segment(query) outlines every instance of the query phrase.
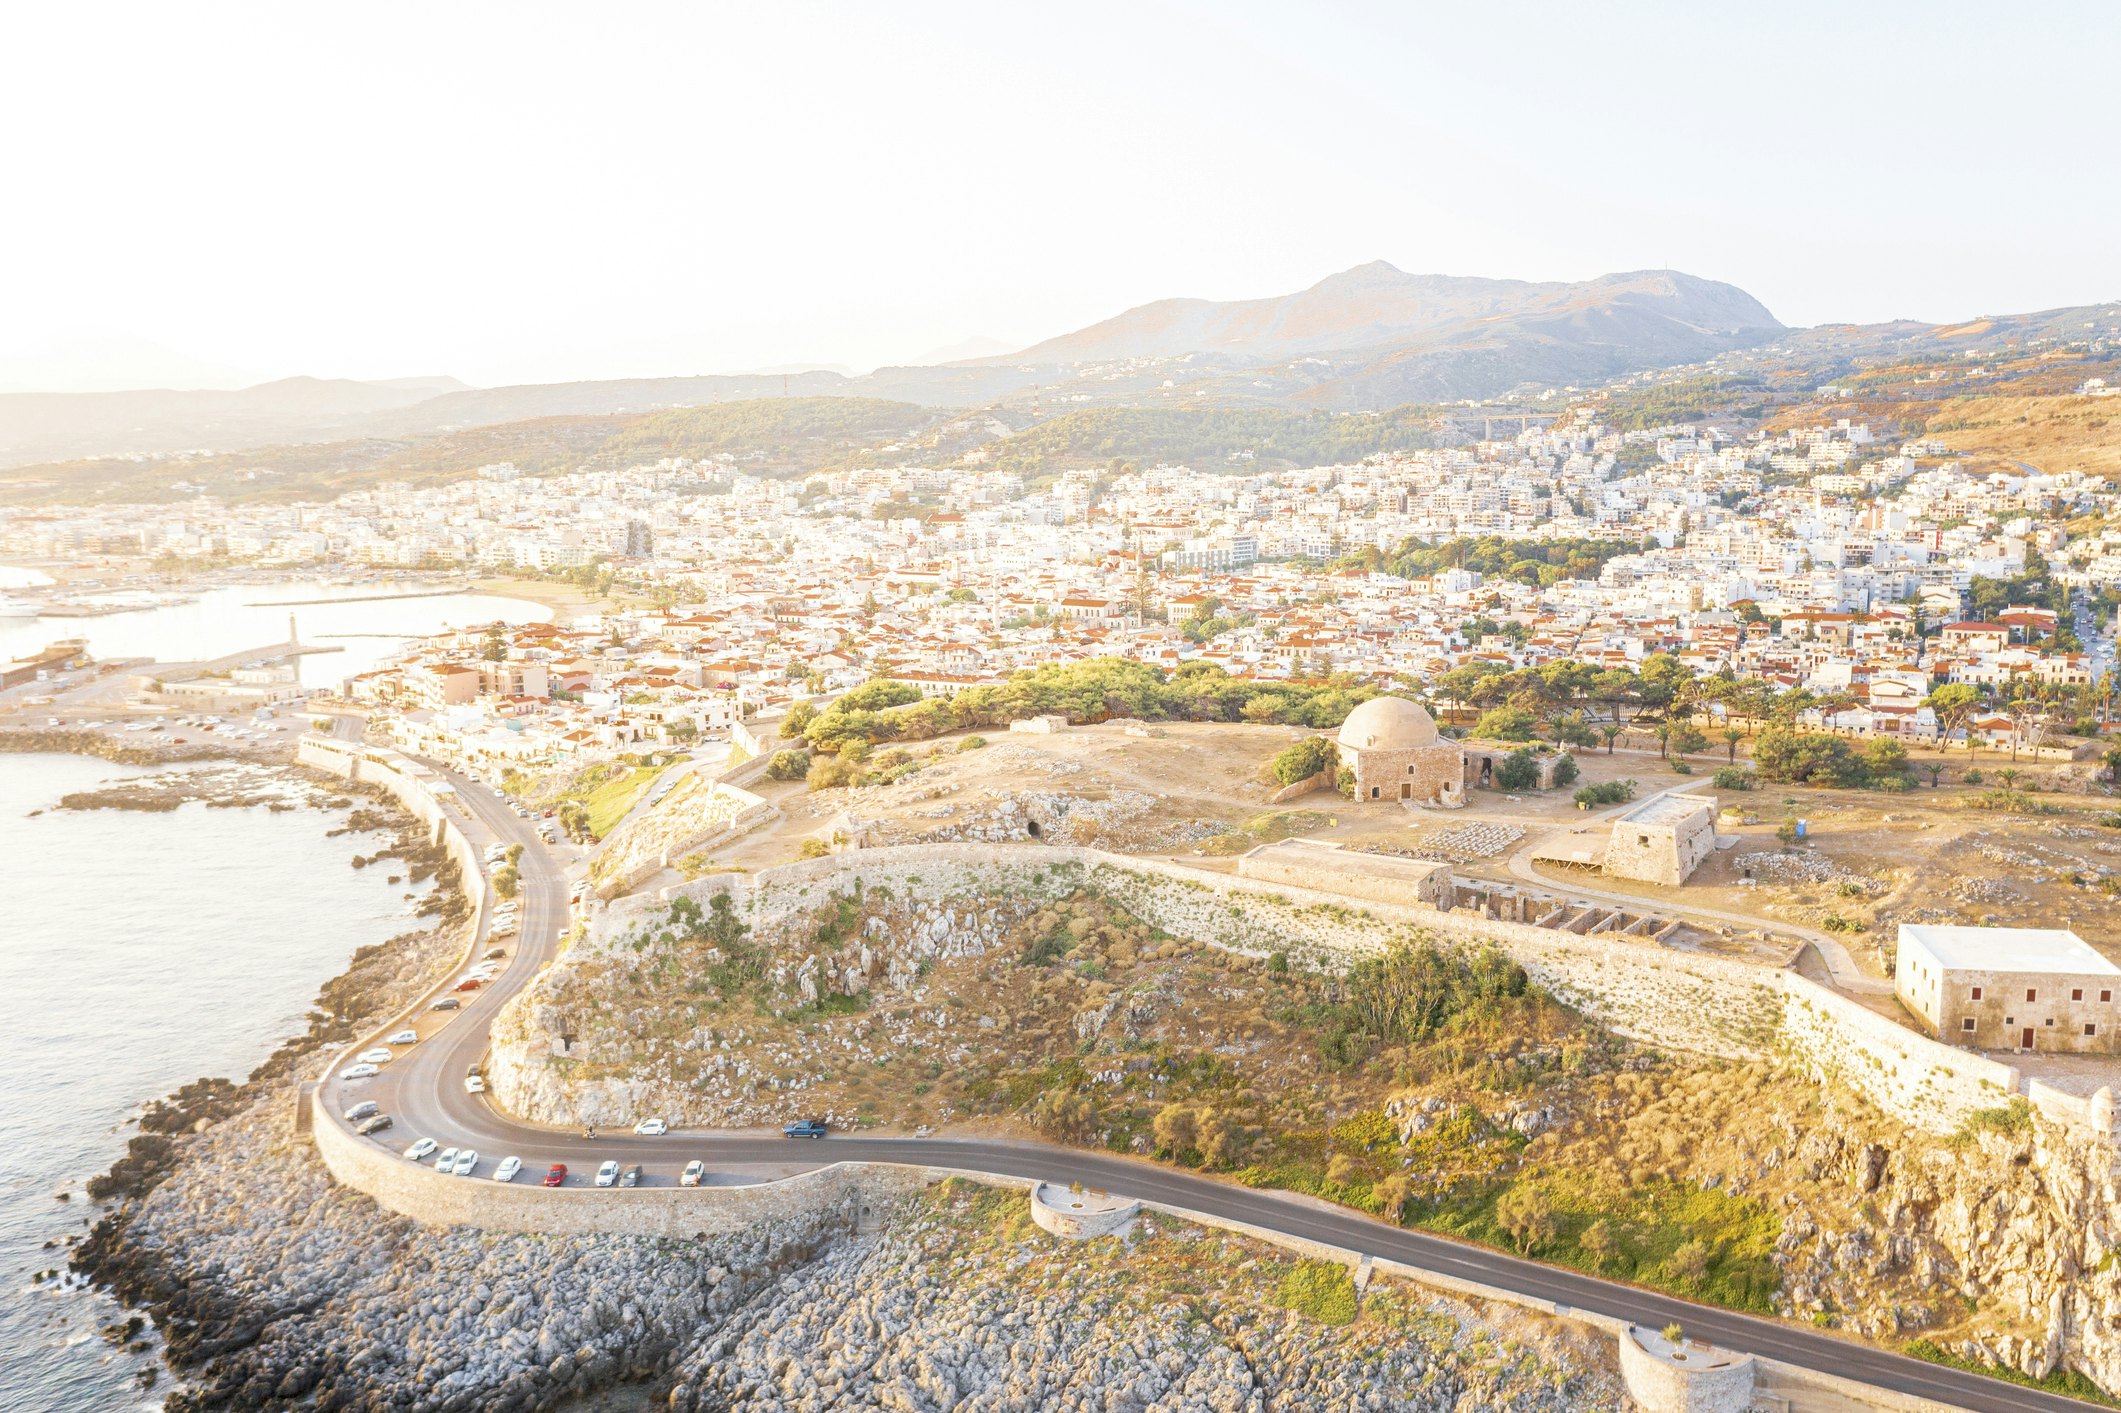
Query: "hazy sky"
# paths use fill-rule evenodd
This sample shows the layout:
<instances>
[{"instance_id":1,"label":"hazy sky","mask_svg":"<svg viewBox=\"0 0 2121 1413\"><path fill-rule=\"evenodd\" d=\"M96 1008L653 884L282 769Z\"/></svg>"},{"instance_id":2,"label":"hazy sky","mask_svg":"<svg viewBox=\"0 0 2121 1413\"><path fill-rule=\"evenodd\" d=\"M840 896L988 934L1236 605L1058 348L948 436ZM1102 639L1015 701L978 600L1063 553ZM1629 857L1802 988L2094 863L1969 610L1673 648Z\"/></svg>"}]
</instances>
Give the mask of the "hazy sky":
<instances>
[{"instance_id":1,"label":"hazy sky","mask_svg":"<svg viewBox=\"0 0 2121 1413\"><path fill-rule=\"evenodd\" d=\"M259 376L453 374L475 383L724 371L796 362L900 362L978 334L1027 343L1167 294L1230 298L1285 292L1371 258L1419 271L1553 279L1668 265L1744 286L1787 322L1952 319L2121 296L2121 163L2110 99L2121 73L2121 4L1285 4L1177 3L753 5L14 4L0 21L1 358L85 338L141 338Z\"/></svg>"}]
</instances>

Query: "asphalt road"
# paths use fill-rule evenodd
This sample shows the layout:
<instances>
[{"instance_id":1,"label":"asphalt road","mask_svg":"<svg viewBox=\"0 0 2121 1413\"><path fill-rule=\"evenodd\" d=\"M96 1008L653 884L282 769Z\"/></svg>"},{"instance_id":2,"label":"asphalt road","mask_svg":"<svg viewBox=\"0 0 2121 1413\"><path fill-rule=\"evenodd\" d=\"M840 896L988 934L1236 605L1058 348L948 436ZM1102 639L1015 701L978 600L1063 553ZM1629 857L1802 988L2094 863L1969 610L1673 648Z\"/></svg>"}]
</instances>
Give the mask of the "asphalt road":
<instances>
[{"instance_id":1,"label":"asphalt road","mask_svg":"<svg viewBox=\"0 0 2121 1413\"><path fill-rule=\"evenodd\" d=\"M1327 1210L1284 1194L1240 1187L1200 1175L1113 1155L1003 1140L834 1137L811 1143L772 1135L682 1132L651 1138L625 1133L596 1138L520 1123L464 1089L466 1069L482 1061L493 1016L554 954L567 919L568 885L552 850L491 789L449 773L471 817L497 841L522 843L521 930L502 975L455 1013L413 1012L424 1039L367 1081L326 1081L326 1102L334 1113L362 1099L375 1099L396 1121L377 1141L397 1153L421 1135L481 1153L474 1180L484 1180L504 1155L522 1158L521 1183L536 1183L554 1161L569 1165L568 1187L585 1185L604 1159L643 1166L643 1185L673 1185L684 1164L697 1157L716 1170L737 1167L799 1169L847 1159L939 1166L1086 1186L1199 1211L1655 1328L1677 1322L1695 1339L1983 1413L2082 1410L2095 1405L1933 1365L1794 1324L1747 1316L1388 1225L1351 1211Z\"/></svg>"}]
</instances>

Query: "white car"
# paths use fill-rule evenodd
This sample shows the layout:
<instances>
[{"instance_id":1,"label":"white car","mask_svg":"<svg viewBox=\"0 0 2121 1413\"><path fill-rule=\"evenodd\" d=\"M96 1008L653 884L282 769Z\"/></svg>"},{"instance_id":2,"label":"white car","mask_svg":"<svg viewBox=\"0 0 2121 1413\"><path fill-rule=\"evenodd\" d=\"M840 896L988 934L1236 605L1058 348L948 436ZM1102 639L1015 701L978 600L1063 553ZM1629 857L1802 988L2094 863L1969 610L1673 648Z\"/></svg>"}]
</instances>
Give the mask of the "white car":
<instances>
[{"instance_id":1,"label":"white car","mask_svg":"<svg viewBox=\"0 0 2121 1413\"><path fill-rule=\"evenodd\" d=\"M394 1058L394 1052L387 1048L379 1047L361 1052L356 1058L362 1064L378 1064L387 1063Z\"/></svg>"},{"instance_id":2,"label":"white car","mask_svg":"<svg viewBox=\"0 0 2121 1413\"><path fill-rule=\"evenodd\" d=\"M379 1067L372 1063L357 1063L340 1072L340 1079L347 1081L358 1080L374 1076L380 1072Z\"/></svg>"},{"instance_id":3,"label":"white car","mask_svg":"<svg viewBox=\"0 0 2121 1413\"><path fill-rule=\"evenodd\" d=\"M445 1174L451 1173L458 1157L459 1150L453 1146L443 1149L436 1158L433 1166L436 1171Z\"/></svg>"},{"instance_id":4,"label":"white car","mask_svg":"<svg viewBox=\"0 0 2121 1413\"><path fill-rule=\"evenodd\" d=\"M424 1159L437 1151L438 1145L436 1141L430 1138L421 1138L408 1147L404 1152L404 1157L409 1160L416 1161Z\"/></svg>"},{"instance_id":5,"label":"white car","mask_svg":"<svg viewBox=\"0 0 2121 1413\"><path fill-rule=\"evenodd\" d=\"M616 1160L607 1160L598 1168L594 1180L594 1186L601 1188L607 1188L613 1186L617 1179L621 1167Z\"/></svg>"},{"instance_id":6,"label":"white car","mask_svg":"<svg viewBox=\"0 0 2121 1413\"><path fill-rule=\"evenodd\" d=\"M645 1136L661 1136L667 1134L669 1130L669 1126L666 1121L658 1118L644 1120L636 1124L634 1130L635 1134Z\"/></svg>"},{"instance_id":7,"label":"white car","mask_svg":"<svg viewBox=\"0 0 2121 1413\"><path fill-rule=\"evenodd\" d=\"M456 1176L468 1176L472 1174L478 1161L479 1156L476 1150L466 1148L457 1154L453 1167L449 1170Z\"/></svg>"},{"instance_id":8,"label":"white car","mask_svg":"<svg viewBox=\"0 0 2121 1413\"><path fill-rule=\"evenodd\" d=\"M387 1043L393 1045L409 1045L417 1043L419 1037L416 1031L407 1028L394 1033L387 1037Z\"/></svg>"},{"instance_id":9,"label":"white car","mask_svg":"<svg viewBox=\"0 0 2121 1413\"><path fill-rule=\"evenodd\" d=\"M492 1175L493 1181L504 1183L512 1182L519 1173L522 1166L520 1158L513 1156L508 1156L501 1161Z\"/></svg>"},{"instance_id":10,"label":"white car","mask_svg":"<svg viewBox=\"0 0 2121 1413\"><path fill-rule=\"evenodd\" d=\"M687 1163L680 1176L679 1185L685 1187L700 1187L705 1172L704 1163L696 1159Z\"/></svg>"},{"instance_id":11,"label":"white car","mask_svg":"<svg viewBox=\"0 0 2121 1413\"><path fill-rule=\"evenodd\" d=\"M476 1075L466 1076L464 1083L466 1093L474 1095L486 1093L486 1085L482 1076Z\"/></svg>"}]
</instances>

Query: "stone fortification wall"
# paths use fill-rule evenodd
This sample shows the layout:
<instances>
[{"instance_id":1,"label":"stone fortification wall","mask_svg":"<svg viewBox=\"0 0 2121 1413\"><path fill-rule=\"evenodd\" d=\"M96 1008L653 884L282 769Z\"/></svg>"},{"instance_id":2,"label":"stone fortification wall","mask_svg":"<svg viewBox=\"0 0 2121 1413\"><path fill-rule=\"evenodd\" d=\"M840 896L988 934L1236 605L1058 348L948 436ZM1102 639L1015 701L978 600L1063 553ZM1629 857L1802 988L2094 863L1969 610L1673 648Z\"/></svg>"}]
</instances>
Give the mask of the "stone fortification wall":
<instances>
[{"instance_id":1,"label":"stone fortification wall","mask_svg":"<svg viewBox=\"0 0 2121 1413\"><path fill-rule=\"evenodd\" d=\"M1781 975L1785 998L1779 1044L1784 1055L1822 1081L1836 1083L1859 1092L1884 1111L1916 1127L1935 1132L1955 1131L1977 1110L2000 1107L2019 1092L2019 1071L1975 1053L1944 1045L1792 972Z\"/></svg>"},{"instance_id":2,"label":"stone fortification wall","mask_svg":"<svg viewBox=\"0 0 2121 1413\"><path fill-rule=\"evenodd\" d=\"M744 918L763 931L837 893L864 887L926 898L1014 896L1053 900L1083 888L1104 893L1164 931L1256 956L1283 952L1311 967L1336 968L1386 949L1395 939L1430 934L1499 947L1556 997L1623 1035L1657 1047L1732 1058L1778 1057L1862 1094L1886 1112L1927 1131L1952 1132L1977 1110L1996 1107L2023 1091L2017 1070L1926 1037L1791 972L1663 946L1647 940L1580 935L1456 911L1381 903L1147 859L1073 846L928 844L853 851L751 875L720 875L647 899L627 900L599 915L586 946L611 946L671 897L727 894Z\"/></svg>"},{"instance_id":3,"label":"stone fortification wall","mask_svg":"<svg viewBox=\"0 0 2121 1413\"><path fill-rule=\"evenodd\" d=\"M443 807L433 772L395 751L346 742L326 737L306 736L297 743L296 763L351 781L381 788L429 828L430 841L439 844L458 867L461 889L477 917L487 901L487 883L479 854Z\"/></svg>"}]
</instances>

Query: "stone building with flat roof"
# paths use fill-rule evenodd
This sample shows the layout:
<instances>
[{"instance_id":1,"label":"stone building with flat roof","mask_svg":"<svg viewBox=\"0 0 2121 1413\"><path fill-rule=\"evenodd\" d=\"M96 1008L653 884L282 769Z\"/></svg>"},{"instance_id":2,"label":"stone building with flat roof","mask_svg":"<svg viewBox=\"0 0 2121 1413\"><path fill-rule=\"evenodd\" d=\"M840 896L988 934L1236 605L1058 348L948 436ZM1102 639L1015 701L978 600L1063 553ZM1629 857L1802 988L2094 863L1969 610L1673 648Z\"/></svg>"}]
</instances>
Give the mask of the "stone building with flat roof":
<instances>
[{"instance_id":1,"label":"stone building with flat roof","mask_svg":"<svg viewBox=\"0 0 2121 1413\"><path fill-rule=\"evenodd\" d=\"M1601 865L1605 875L1678 887L1715 851L1716 802L1706 797L1669 793L1649 800L1614 819Z\"/></svg>"},{"instance_id":2,"label":"stone building with flat roof","mask_svg":"<svg viewBox=\"0 0 2121 1413\"><path fill-rule=\"evenodd\" d=\"M1345 894L1391 904L1450 908L1454 886L1449 864L1347 849L1336 844L1302 839L1290 839L1257 846L1239 858L1240 877Z\"/></svg>"},{"instance_id":3,"label":"stone building with flat roof","mask_svg":"<svg viewBox=\"0 0 2121 1413\"><path fill-rule=\"evenodd\" d=\"M1894 980L1896 996L1942 1040L1976 1048L2055 1053L2121 1054L2121 969L2069 930L1901 924L1898 930Z\"/></svg>"}]
</instances>

